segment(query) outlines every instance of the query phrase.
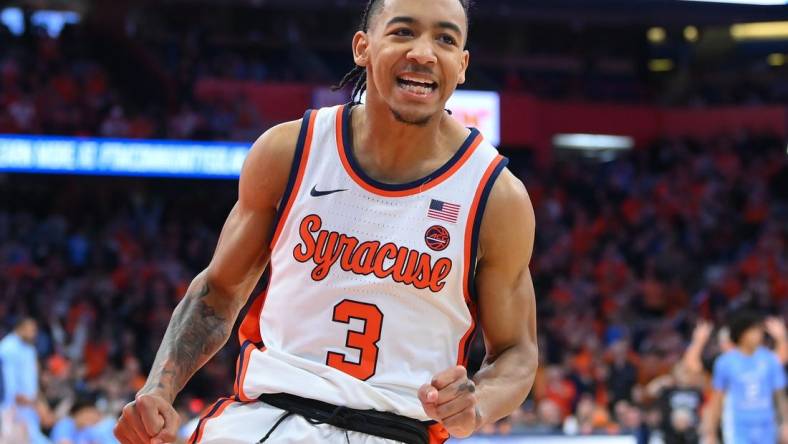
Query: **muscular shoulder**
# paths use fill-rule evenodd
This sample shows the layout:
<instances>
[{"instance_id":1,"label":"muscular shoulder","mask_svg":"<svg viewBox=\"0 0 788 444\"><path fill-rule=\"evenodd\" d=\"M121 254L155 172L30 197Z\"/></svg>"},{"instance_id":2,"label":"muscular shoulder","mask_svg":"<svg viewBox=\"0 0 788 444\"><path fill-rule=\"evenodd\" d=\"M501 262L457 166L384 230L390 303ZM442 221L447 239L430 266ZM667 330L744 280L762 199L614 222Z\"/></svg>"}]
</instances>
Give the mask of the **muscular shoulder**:
<instances>
[{"instance_id":1,"label":"muscular shoulder","mask_svg":"<svg viewBox=\"0 0 788 444\"><path fill-rule=\"evenodd\" d=\"M534 212L530 198L523 183L508 170L504 169L494 184L490 194L482 221L480 236L480 252L481 258L493 256L503 257L513 255L524 258L528 262L532 253L535 229L535 219Z\"/></svg>"},{"instance_id":2,"label":"muscular shoulder","mask_svg":"<svg viewBox=\"0 0 788 444\"><path fill-rule=\"evenodd\" d=\"M252 208L259 208L277 206L285 190L291 168L302 123L301 119L278 125L266 131L254 143L244 163L240 179L239 190L239 200L245 205Z\"/></svg>"}]
</instances>

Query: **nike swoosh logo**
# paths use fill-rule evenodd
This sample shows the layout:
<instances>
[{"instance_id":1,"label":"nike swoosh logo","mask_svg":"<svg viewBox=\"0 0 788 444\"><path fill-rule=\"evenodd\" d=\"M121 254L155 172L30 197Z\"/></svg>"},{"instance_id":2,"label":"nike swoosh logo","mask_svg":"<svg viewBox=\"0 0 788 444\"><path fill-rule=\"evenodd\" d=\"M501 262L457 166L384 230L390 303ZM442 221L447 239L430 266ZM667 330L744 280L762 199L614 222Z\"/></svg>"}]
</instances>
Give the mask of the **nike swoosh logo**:
<instances>
[{"instance_id":1,"label":"nike swoosh logo","mask_svg":"<svg viewBox=\"0 0 788 444\"><path fill-rule=\"evenodd\" d=\"M320 197L340 192L349 191L346 189L328 190L324 191L320 191L316 189L316 185L310 190L310 195L314 197Z\"/></svg>"}]
</instances>

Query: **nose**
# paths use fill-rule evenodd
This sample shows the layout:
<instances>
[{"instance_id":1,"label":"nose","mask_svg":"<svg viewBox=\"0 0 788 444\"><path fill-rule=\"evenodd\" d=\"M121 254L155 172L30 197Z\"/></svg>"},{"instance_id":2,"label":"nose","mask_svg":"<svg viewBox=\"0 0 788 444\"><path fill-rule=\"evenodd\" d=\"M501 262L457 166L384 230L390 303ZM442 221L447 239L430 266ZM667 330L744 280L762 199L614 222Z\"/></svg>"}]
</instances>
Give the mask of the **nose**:
<instances>
[{"instance_id":1,"label":"nose","mask_svg":"<svg viewBox=\"0 0 788 444\"><path fill-rule=\"evenodd\" d=\"M413 45L407 56L409 60L421 65L435 64L437 62L437 58L433 49L432 41L428 38L422 37L414 40Z\"/></svg>"}]
</instances>

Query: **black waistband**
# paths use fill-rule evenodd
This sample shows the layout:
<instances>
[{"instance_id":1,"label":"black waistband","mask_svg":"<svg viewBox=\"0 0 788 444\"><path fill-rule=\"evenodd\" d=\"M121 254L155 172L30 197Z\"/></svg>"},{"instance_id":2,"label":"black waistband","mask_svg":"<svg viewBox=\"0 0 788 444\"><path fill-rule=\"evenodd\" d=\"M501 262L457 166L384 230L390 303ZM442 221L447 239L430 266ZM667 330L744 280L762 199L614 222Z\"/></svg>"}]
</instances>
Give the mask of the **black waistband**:
<instances>
[{"instance_id":1,"label":"black waistband","mask_svg":"<svg viewBox=\"0 0 788 444\"><path fill-rule=\"evenodd\" d=\"M392 413L373 410L359 410L283 393L276 394L264 394L259 397L260 401L291 413L300 415L315 424L322 423L329 424L339 428L362 433L409 444L429 444L429 436L428 427L431 423L427 423L411 418L402 416Z\"/></svg>"}]
</instances>

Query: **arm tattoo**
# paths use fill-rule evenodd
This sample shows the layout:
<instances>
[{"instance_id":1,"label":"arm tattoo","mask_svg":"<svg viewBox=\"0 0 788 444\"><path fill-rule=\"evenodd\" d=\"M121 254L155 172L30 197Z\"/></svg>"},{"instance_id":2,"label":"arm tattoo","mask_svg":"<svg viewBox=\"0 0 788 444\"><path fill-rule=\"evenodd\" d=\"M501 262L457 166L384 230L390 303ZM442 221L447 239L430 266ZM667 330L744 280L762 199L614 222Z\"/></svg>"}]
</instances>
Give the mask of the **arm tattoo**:
<instances>
[{"instance_id":1,"label":"arm tattoo","mask_svg":"<svg viewBox=\"0 0 788 444\"><path fill-rule=\"evenodd\" d=\"M204 278L196 282L197 288L191 289L175 309L151 370L150 376L141 393L145 393L155 389L162 391L172 400L185 385L189 378L223 346L229 336L240 307L233 301L228 307L228 301L234 298L223 298L214 294Z\"/></svg>"}]
</instances>

